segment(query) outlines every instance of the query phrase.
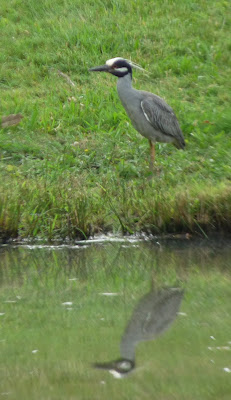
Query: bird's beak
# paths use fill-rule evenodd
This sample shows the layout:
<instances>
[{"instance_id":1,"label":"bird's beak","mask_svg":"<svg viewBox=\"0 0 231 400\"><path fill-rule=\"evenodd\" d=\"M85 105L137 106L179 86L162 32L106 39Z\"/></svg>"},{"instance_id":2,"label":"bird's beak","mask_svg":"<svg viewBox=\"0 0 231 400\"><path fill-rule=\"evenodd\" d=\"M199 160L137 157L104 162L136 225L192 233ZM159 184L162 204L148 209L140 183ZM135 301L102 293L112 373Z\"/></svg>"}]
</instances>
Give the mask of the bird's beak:
<instances>
[{"instance_id":1,"label":"bird's beak","mask_svg":"<svg viewBox=\"0 0 231 400\"><path fill-rule=\"evenodd\" d=\"M105 64L105 65L94 67L89 69L89 71L96 71L105 72L109 72L109 68L110 69L108 65Z\"/></svg>"}]
</instances>

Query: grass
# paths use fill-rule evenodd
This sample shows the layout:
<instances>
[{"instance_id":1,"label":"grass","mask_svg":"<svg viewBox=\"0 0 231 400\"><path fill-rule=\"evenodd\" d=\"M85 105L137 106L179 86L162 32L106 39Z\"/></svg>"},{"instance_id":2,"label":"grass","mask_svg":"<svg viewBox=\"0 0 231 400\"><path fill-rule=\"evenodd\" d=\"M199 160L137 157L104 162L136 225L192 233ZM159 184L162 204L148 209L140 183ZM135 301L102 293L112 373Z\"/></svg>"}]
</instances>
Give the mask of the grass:
<instances>
[{"instance_id":1,"label":"grass","mask_svg":"<svg viewBox=\"0 0 231 400\"><path fill-rule=\"evenodd\" d=\"M4 34L0 37L1 93L1 116L22 112L24 118L19 125L0 130L0 235L3 240L13 237L84 238L103 231L130 233L145 231L149 233L190 232L206 235L214 231L231 231L231 181L230 88L230 3L225 1L202 2L178 1L157 1L154 8L152 1L87 1L83 4L78 0L53 1L47 0L40 4L34 0L22 2L2 0L0 26ZM178 151L170 145L157 145L156 174L152 177L149 170L148 142L131 127L116 92L116 78L105 74L89 74L88 68L102 63L115 56L123 56L139 63L149 72L148 76L136 70L134 74L134 87L160 94L174 109L180 122L187 144L185 152ZM76 86L71 85L58 71L67 75Z\"/></svg>"},{"instance_id":2,"label":"grass","mask_svg":"<svg viewBox=\"0 0 231 400\"><path fill-rule=\"evenodd\" d=\"M118 399L118 390L122 399L183 399L228 400L230 396L230 374L224 372L223 368L230 368L230 351L215 348L219 346L230 346L230 270L230 246L220 247L218 242L199 245L187 241L183 245L179 243L175 246L162 242L158 245L150 242L138 243L128 246L128 243L96 245L68 248L22 248L2 247L0 262L0 312L5 314L0 316L1 377L0 392L3 398L5 392L10 399L90 399ZM178 285L185 288L185 293L180 310L187 316L179 316L169 330L157 340L138 344L136 354L137 370L126 379L118 381L106 372L92 369L90 365L94 362L108 361L119 356L119 340L137 302L150 288L151 280L158 286ZM98 295L103 292L118 292L118 296L108 297ZM69 311L62 303L68 301L73 303Z\"/></svg>"}]
</instances>

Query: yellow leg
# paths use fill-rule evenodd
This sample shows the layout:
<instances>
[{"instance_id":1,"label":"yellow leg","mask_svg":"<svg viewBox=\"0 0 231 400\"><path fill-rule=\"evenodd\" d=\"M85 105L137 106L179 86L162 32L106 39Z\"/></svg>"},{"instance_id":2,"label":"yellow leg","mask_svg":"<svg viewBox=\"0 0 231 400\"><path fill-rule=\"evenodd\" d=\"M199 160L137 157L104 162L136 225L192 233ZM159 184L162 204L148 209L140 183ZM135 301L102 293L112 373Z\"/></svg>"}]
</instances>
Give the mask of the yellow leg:
<instances>
[{"instance_id":1,"label":"yellow leg","mask_svg":"<svg viewBox=\"0 0 231 400\"><path fill-rule=\"evenodd\" d=\"M155 155L155 147L154 143L150 140L149 139L150 149L150 168L153 172L154 167Z\"/></svg>"}]
</instances>

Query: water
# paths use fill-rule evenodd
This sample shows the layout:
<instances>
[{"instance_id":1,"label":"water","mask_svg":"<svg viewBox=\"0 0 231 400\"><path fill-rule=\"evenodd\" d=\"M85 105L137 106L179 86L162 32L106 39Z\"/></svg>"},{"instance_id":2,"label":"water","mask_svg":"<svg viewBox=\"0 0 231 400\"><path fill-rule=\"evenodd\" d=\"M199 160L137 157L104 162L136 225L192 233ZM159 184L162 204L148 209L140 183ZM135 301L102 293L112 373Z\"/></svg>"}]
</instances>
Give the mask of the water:
<instances>
[{"instance_id":1,"label":"water","mask_svg":"<svg viewBox=\"0 0 231 400\"><path fill-rule=\"evenodd\" d=\"M231 241L192 241L188 240L168 241L142 241L134 238L129 240L85 242L75 246L0 246L0 397L14 399L175 399L230 399L231 391Z\"/></svg>"}]
</instances>

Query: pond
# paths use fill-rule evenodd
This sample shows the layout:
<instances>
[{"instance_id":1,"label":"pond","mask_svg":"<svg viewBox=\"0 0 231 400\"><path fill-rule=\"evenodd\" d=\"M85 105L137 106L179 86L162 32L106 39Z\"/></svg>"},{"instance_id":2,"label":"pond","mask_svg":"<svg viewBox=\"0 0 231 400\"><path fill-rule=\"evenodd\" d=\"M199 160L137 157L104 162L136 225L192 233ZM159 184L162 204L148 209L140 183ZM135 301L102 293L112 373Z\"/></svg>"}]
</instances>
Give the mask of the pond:
<instances>
[{"instance_id":1,"label":"pond","mask_svg":"<svg viewBox=\"0 0 231 400\"><path fill-rule=\"evenodd\" d=\"M0 247L0 397L10 399L43 399L100 399L156 399L160 400L175 399L210 399L229 400L231 396L231 241L205 240L143 240L131 238L117 240L112 239L82 242L72 246L8 245Z\"/></svg>"}]
</instances>

